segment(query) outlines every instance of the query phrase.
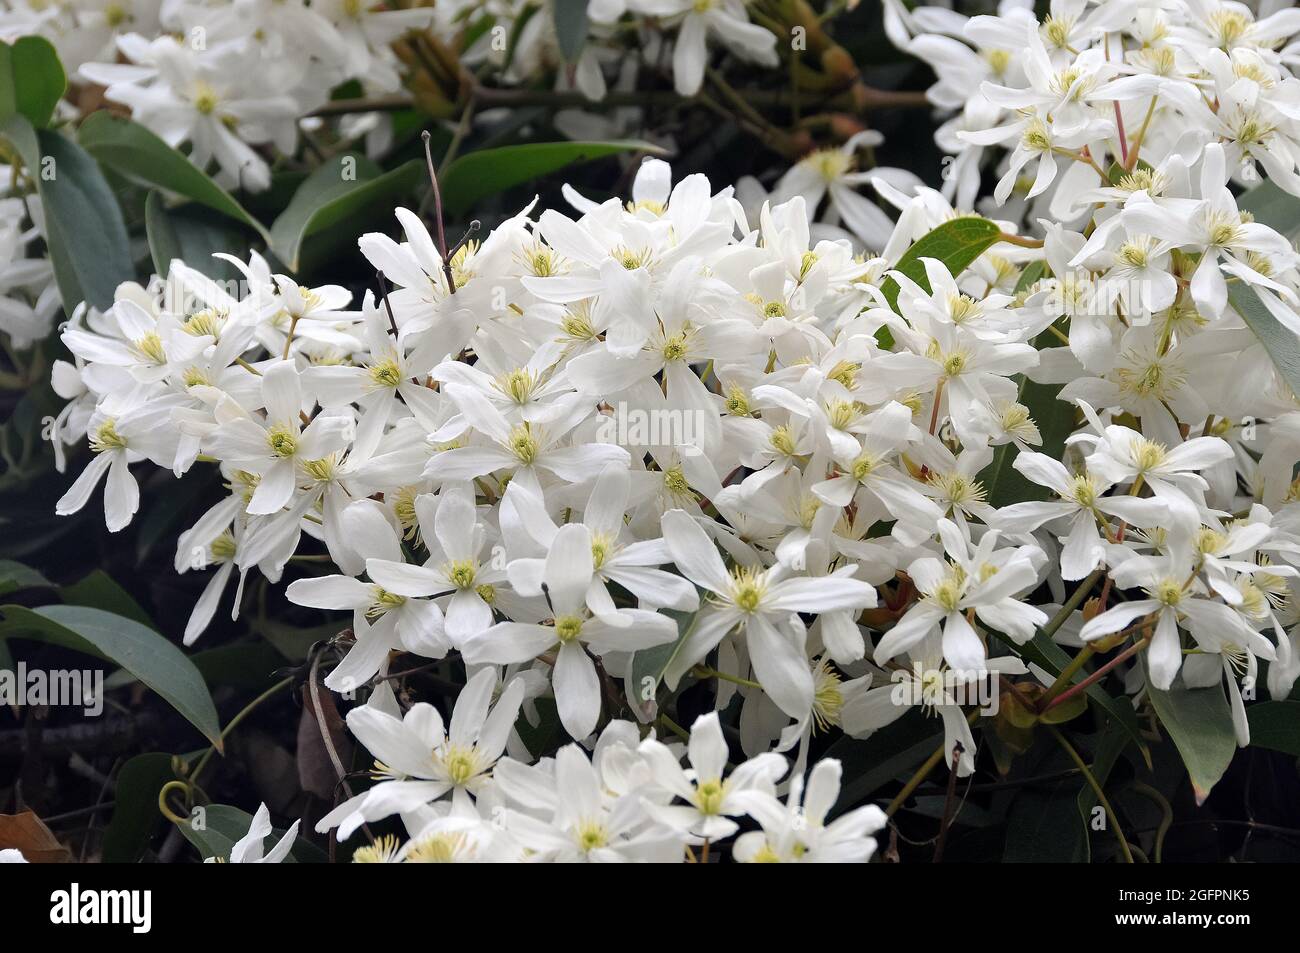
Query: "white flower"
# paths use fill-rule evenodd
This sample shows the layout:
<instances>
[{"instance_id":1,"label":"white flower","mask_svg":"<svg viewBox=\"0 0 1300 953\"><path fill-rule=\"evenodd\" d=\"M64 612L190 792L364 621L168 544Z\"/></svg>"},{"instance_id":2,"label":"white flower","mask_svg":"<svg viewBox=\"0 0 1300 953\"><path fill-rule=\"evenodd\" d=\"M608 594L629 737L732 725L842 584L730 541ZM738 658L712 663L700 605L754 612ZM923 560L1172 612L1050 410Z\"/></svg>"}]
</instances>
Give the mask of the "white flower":
<instances>
[{"instance_id":1,"label":"white flower","mask_svg":"<svg viewBox=\"0 0 1300 953\"><path fill-rule=\"evenodd\" d=\"M868 608L876 603L875 591L869 584L851 578L856 567L848 566L829 577L790 577L782 565L766 570L742 565L729 572L703 528L684 510L665 512L662 521L663 536L680 572L712 594L670 662L665 677L671 687L734 630L743 630L754 672L765 691L783 711L799 719L812 708L814 679L803 647L805 633L796 613Z\"/></svg>"},{"instance_id":2,"label":"white flower","mask_svg":"<svg viewBox=\"0 0 1300 953\"><path fill-rule=\"evenodd\" d=\"M908 574L922 597L878 642L874 658L879 665L912 648L942 625L942 656L953 669L961 672L982 670L987 666L986 648L966 616L969 611L993 629L1021 644L1033 637L1036 627L1048 622L1046 614L1015 597L1038 582L1032 547L994 550L1000 534L995 530L988 531L974 549L965 535L950 520L940 520L939 531L949 562L925 555L908 566Z\"/></svg>"},{"instance_id":3,"label":"white flower","mask_svg":"<svg viewBox=\"0 0 1300 953\"><path fill-rule=\"evenodd\" d=\"M400 719L368 704L354 708L347 716L347 727L375 758L378 783L367 791L348 800L317 822L318 833L338 826L338 839L346 841L359 826L396 814L410 815L451 793L453 813L464 813L470 799L478 795L490 781L492 768L502 754L524 696L524 681L513 678L493 705L492 694L496 686L496 672L486 667L470 678L457 698L448 729L434 706L417 702Z\"/></svg>"},{"instance_id":4,"label":"white flower","mask_svg":"<svg viewBox=\"0 0 1300 953\"><path fill-rule=\"evenodd\" d=\"M731 817L746 813L745 805L738 796L742 791L759 790L775 795L775 784L787 770L785 759L774 753L762 754L739 765L725 778L728 750L716 711L699 717L691 728L688 757L691 767L689 772L682 769L677 755L661 742L652 738L643 741L639 749L649 762L654 782L688 804L682 805L645 802L644 809L660 823L706 840L719 840L735 833L738 827Z\"/></svg>"},{"instance_id":5,"label":"white flower","mask_svg":"<svg viewBox=\"0 0 1300 953\"><path fill-rule=\"evenodd\" d=\"M273 833L267 806L261 803L251 822L248 832L234 844L228 857L211 856L205 859L205 863L280 863L284 861L294 845L300 821L295 820L281 838L269 852L265 851L265 839Z\"/></svg>"},{"instance_id":6,"label":"white flower","mask_svg":"<svg viewBox=\"0 0 1300 953\"><path fill-rule=\"evenodd\" d=\"M808 863L864 863L870 860L877 846L873 834L885 826L887 821L884 811L874 805L857 808L828 822L827 817L839 796L842 770L838 760L828 758L818 762L809 774L806 789L801 775L794 778L785 806L767 792L752 790L739 794L749 813L761 826L763 830L747 832L738 837L734 849L735 860L746 863L793 862Z\"/></svg>"},{"instance_id":7,"label":"white flower","mask_svg":"<svg viewBox=\"0 0 1300 953\"><path fill-rule=\"evenodd\" d=\"M461 650L467 664L514 664L546 655L552 670L552 683L562 725L572 738L583 739L595 729L602 709L600 677L589 652L601 657L612 652L627 652L668 642L676 637L677 627L668 617L642 609L619 608L603 617L592 616L585 603L594 575L593 547L589 529L579 523L560 527L550 546L542 576L552 613L551 624L503 621L468 639Z\"/></svg>"}]
</instances>

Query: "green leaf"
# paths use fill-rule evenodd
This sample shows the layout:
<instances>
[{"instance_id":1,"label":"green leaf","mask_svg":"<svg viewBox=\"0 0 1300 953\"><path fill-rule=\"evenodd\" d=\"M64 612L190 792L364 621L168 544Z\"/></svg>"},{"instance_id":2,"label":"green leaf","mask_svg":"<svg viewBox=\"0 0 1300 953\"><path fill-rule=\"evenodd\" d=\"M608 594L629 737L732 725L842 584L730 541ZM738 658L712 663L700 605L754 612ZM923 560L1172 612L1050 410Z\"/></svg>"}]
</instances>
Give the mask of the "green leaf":
<instances>
[{"instance_id":1,"label":"green leaf","mask_svg":"<svg viewBox=\"0 0 1300 953\"><path fill-rule=\"evenodd\" d=\"M624 152L642 152L661 154L662 150L649 143L638 141L610 141L606 142L559 142L513 145L481 150L460 156L438 177L444 206L449 215L458 216L472 208L479 200L570 166Z\"/></svg>"},{"instance_id":2,"label":"green leaf","mask_svg":"<svg viewBox=\"0 0 1300 953\"><path fill-rule=\"evenodd\" d=\"M390 211L394 199L414 189L423 174L423 164L418 160L412 160L387 173L381 173L375 164L361 155L350 153L332 158L314 171L299 187L289 205L273 224L270 233L270 247L294 272L300 268L303 243L310 236L344 222L353 222L364 213L380 208ZM350 227L336 237L345 240L357 237L357 229Z\"/></svg>"},{"instance_id":3,"label":"green leaf","mask_svg":"<svg viewBox=\"0 0 1300 953\"><path fill-rule=\"evenodd\" d=\"M13 115L0 126L0 133L15 147L38 190L44 210L47 244L64 309L69 316L83 300L104 311L111 306L117 285L134 277L129 241L120 208L99 167L90 156L70 140L48 130L36 131L23 115Z\"/></svg>"},{"instance_id":4,"label":"green leaf","mask_svg":"<svg viewBox=\"0 0 1300 953\"><path fill-rule=\"evenodd\" d=\"M254 623L255 630L261 635L288 661L299 662L306 658L312 645L320 641L331 639L348 626L345 622L331 622L308 628L299 627L277 622L268 618Z\"/></svg>"},{"instance_id":5,"label":"green leaf","mask_svg":"<svg viewBox=\"0 0 1300 953\"><path fill-rule=\"evenodd\" d=\"M218 251L242 257L248 246L237 227L193 205L176 209L167 209L159 192L151 191L146 198L145 207L146 234L155 271L159 276L166 277L172 260L180 259L213 280L232 278L239 274L228 262L212 257Z\"/></svg>"},{"instance_id":6,"label":"green leaf","mask_svg":"<svg viewBox=\"0 0 1300 953\"><path fill-rule=\"evenodd\" d=\"M506 73L512 64L517 51L520 39L529 21L538 12L539 8L537 4L529 2L524 5L515 18L507 42L505 54L500 69L502 73Z\"/></svg>"},{"instance_id":7,"label":"green leaf","mask_svg":"<svg viewBox=\"0 0 1300 953\"><path fill-rule=\"evenodd\" d=\"M927 291L931 291L921 258L933 258L943 262L954 277L959 275L999 238L1001 230L995 223L978 216L963 216L944 223L915 242L899 260L895 268ZM891 277L880 286L891 308L897 311L897 299L901 288Z\"/></svg>"},{"instance_id":8,"label":"green leaf","mask_svg":"<svg viewBox=\"0 0 1300 953\"><path fill-rule=\"evenodd\" d=\"M566 62L575 63L585 44L588 33L587 0L553 0L553 11L554 23L559 49Z\"/></svg>"},{"instance_id":9,"label":"green leaf","mask_svg":"<svg viewBox=\"0 0 1300 953\"><path fill-rule=\"evenodd\" d=\"M1283 752L1300 758L1300 702L1287 700L1256 703L1246 708L1252 745Z\"/></svg>"},{"instance_id":10,"label":"green leaf","mask_svg":"<svg viewBox=\"0 0 1300 953\"><path fill-rule=\"evenodd\" d=\"M689 613L672 610L664 610L665 614L673 618L678 625L678 636L674 641L640 650L634 654L631 667L630 692L634 697L629 700L639 704L646 705L654 702L666 670L684 642L695 622L698 613Z\"/></svg>"},{"instance_id":11,"label":"green leaf","mask_svg":"<svg viewBox=\"0 0 1300 953\"><path fill-rule=\"evenodd\" d=\"M1234 282L1228 285L1230 303L1259 339L1273 362L1294 392L1300 395L1300 340L1270 314L1253 288L1241 282ZM1293 240L1300 231L1300 199L1284 191L1271 181L1265 181L1242 196L1238 202L1239 209L1252 215L1257 222L1270 226L1288 238Z\"/></svg>"},{"instance_id":12,"label":"green leaf","mask_svg":"<svg viewBox=\"0 0 1300 953\"><path fill-rule=\"evenodd\" d=\"M1037 383L1022 375L1017 375L1019 388L1016 401L1024 406L1040 431L1041 443L1035 450L1057 459L1063 456L1066 440L1074 430L1075 414L1073 405L1058 400L1062 385ZM1013 465L1018 450L1012 442L997 446L992 462L977 476L985 489L987 501L997 508L1016 502L1050 499L1050 489L1027 479ZM1038 350L1053 344L1049 331L1033 341Z\"/></svg>"},{"instance_id":13,"label":"green leaf","mask_svg":"<svg viewBox=\"0 0 1300 953\"><path fill-rule=\"evenodd\" d=\"M0 563L0 595L28 588L52 586L50 582L39 572L17 561L2 559Z\"/></svg>"},{"instance_id":14,"label":"green leaf","mask_svg":"<svg viewBox=\"0 0 1300 953\"><path fill-rule=\"evenodd\" d=\"M1300 339L1291 331L1283 326L1267 309L1253 288L1240 281L1229 285L1229 302L1258 338L1272 361L1294 393L1300 396Z\"/></svg>"},{"instance_id":15,"label":"green leaf","mask_svg":"<svg viewBox=\"0 0 1300 953\"><path fill-rule=\"evenodd\" d=\"M34 127L41 128L47 126L57 104L67 89L66 75L53 45L41 36L22 36L12 45L0 43L0 121L4 121L16 113L24 116Z\"/></svg>"},{"instance_id":16,"label":"green leaf","mask_svg":"<svg viewBox=\"0 0 1300 953\"><path fill-rule=\"evenodd\" d=\"M1047 267L1045 261L1040 260L1029 263L1022 271L1013 290L1016 295L1026 292L1047 274Z\"/></svg>"},{"instance_id":17,"label":"green leaf","mask_svg":"<svg viewBox=\"0 0 1300 953\"><path fill-rule=\"evenodd\" d=\"M1157 715L1177 748L1188 771L1197 804L1202 804L1227 769L1236 751L1236 739L1228 700L1221 686L1189 689L1177 683L1168 691L1160 691L1151 686L1148 673L1148 696ZM1146 665L1144 657L1143 670L1146 674Z\"/></svg>"},{"instance_id":18,"label":"green leaf","mask_svg":"<svg viewBox=\"0 0 1300 953\"><path fill-rule=\"evenodd\" d=\"M210 857L228 858L235 843L247 834L254 818L240 809L228 805L212 804L195 810L198 814L187 823L177 825L183 835L198 849L205 860ZM298 836L285 862L326 862L326 855L311 843ZM287 829L275 829L264 841L264 848L269 851L283 836Z\"/></svg>"},{"instance_id":19,"label":"green leaf","mask_svg":"<svg viewBox=\"0 0 1300 953\"><path fill-rule=\"evenodd\" d=\"M269 238L263 226L227 192L187 158L144 127L130 120L100 110L87 117L78 130L78 140L83 148L99 162L133 181L185 197L219 212L256 230L265 239Z\"/></svg>"},{"instance_id":20,"label":"green leaf","mask_svg":"<svg viewBox=\"0 0 1300 953\"><path fill-rule=\"evenodd\" d=\"M1086 863L1090 858L1090 847L1087 828L1080 818L1078 798L1080 781L1070 777L1045 790L1027 788L1016 796L1008 812L1003 863Z\"/></svg>"},{"instance_id":21,"label":"green leaf","mask_svg":"<svg viewBox=\"0 0 1300 953\"><path fill-rule=\"evenodd\" d=\"M103 841L102 858L105 863L134 863L140 859L163 818L158 807L158 796L163 786L175 778L172 755L160 752L150 752L134 756L125 763L115 779L115 806Z\"/></svg>"},{"instance_id":22,"label":"green leaf","mask_svg":"<svg viewBox=\"0 0 1300 953\"><path fill-rule=\"evenodd\" d=\"M65 603L99 609L127 618L158 631L158 627L140 603L101 569L96 569L75 583L61 587L60 595Z\"/></svg>"},{"instance_id":23,"label":"green leaf","mask_svg":"<svg viewBox=\"0 0 1300 953\"><path fill-rule=\"evenodd\" d=\"M1109 719L1096 741L1090 768L1093 777L1104 790L1111 773L1130 739L1124 725L1113 719ZM1079 813L1085 826L1090 826L1094 807L1098 806L1098 799L1091 785L1085 782L1077 797Z\"/></svg>"},{"instance_id":24,"label":"green leaf","mask_svg":"<svg viewBox=\"0 0 1300 953\"><path fill-rule=\"evenodd\" d=\"M1255 221L1273 228L1288 238L1294 238L1300 230L1300 198L1284 191L1271 180L1267 180L1242 195L1238 201L1239 210L1251 214Z\"/></svg>"},{"instance_id":25,"label":"green leaf","mask_svg":"<svg viewBox=\"0 0 1300 953\"><path fill-rule=\"evenodd\" d=\"M228 687L260 692L270 687L270 681L275 671L283 667L285 660L273 646L263 641L232 643L196 652L191 659L211 688Z\"/></svg>"},{"instance_id":26,"label":"green leaf","mask_svg":"<svg viewBox=\"0 0 1300 953\"><path fill-rule=\"evenodd\" d=\"M158 694L200 731L219 751L222 747L217 711L200 672L180 649L156 632L135 621L94 608L68 605L45 606L34 610L14 605L0 607L4 617L0 630L11 637L33 638L87 653L116 663Z\"/></svg>"}]
</instances>

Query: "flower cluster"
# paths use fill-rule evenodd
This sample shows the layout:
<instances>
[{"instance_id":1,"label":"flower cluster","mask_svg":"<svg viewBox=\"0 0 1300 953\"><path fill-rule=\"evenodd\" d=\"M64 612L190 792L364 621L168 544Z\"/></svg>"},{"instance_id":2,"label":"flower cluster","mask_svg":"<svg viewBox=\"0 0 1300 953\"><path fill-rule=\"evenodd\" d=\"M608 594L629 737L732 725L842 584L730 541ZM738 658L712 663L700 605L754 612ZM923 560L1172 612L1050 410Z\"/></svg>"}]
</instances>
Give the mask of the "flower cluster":
<instances>
[{"instance_id":1,"label":"flower cluster","mask_svg":"<svg viewBox=\"0 0 1300 953\"><path fill-rule=\"evenodd\" d=\"M776 786L789 769L786 759L769 751L730 767L729 748L716 712L701 716L690 729L687 745L644 737L635 723L615 720L603 727L590 752L573 743L534 763L513 727L527 692L524 676L515 676L492 702L498 679L491 668L482 668L468 682L455 705L448 729L435 708L419 702L403 713L386 685L348 715L348 727L376 758L374 787L340 805L317 824L321 833L336 828L344 841L362 825L400 814L408 839L386 835L355 851L353 862L679 862L693 847L726 849L739 862L866 862L876 849L873 834L886 823L880 808L868 805L831 818L840 789L840 764L832 758L820 761L807 779L794 777L783 801ZM736 836L743 818L752 819L759 828Z\"/></svg>"},{"instance_id":2,"label":"flower cluster","mask_svg":"<svg viewBox=\"0 0 1300 953\"><path fill-rule=\"evenodd\" d=\"M132 465L220 468L228 493L179 539L176 570L212 573L184 632L187 645L203 634L235 579L234 614L250 571L278 583L296 554L328 555L330 572L294 578L285 592L297 605L351 614L326 686L367 697L346 723L376 759L375 783L321 821L341 836L398 814L410 838L363 848L368 859L673 859L755 822L730 848L739 860L868 859L884 815L865 808L826 823L838 792L838 762L821 760L803 781L814 734L832 728L863 738L918 705L942 719L953 770L969 776L978 744L956 687L989 677L1019 698L1066 688L1053 673L1021 663L1018 648L1044 633L1090 657L1130 646L1109 662L1134 700L1181 685L1223 687L1243 746L1261 659L1273 698L1286 698L1300 672L1295 593L1300 577L1300 400L1256 332L1265 323L1288 340L1300 333L1300 257L1286 236L1241 210L1238 187L1266 176L1300 196L1300 87L1279 47L1300 29L1300 13L1200 0L1149 5L1057 0L1043 23L1017 3L975 19L887 2L891 35L936 68L935 104L958 112L938 134L956 157L942 193L894 171L859 174L848 162L858 143L805 159L759 207L654 158L638 168L629 201L596 202L566 188L573 213L530 205L477 240L448 249L413 210L395 210L403 239L367 233L358 247L380 278L375 290L301 286L257 256L227 259L244 277L237 295L178 259L159 290L123 284L107 312L83 308L61 334L76 363L56 366L62 442L87 438L95 457L57 506L61 514L84 508L102 479L108 529L126 527L140 504ZM460 660L468 676L447 729L431 704L400 704L386 685L400 656ZM736 712L734 740L707 714L692 727L686 771L661 704L701 682L714 709ZM677 83L699 73L688 51L729 7L643 5L642 13L681 14ZM515 731L518 715L535 724L545 702L572 743L538 762ZM1001 171L986 218L971 212L987 161ZM818 226L844 222L869 249L810 223L823 199L832 206ZM137 91L167 82L158 70L123 81ZM602 3L591 12L598 26L624 12ZM869 183L896 219L855 191ZM726 770L733 747L749 759Z\"/></svg>"},{"instance_id":3,"label":"flower cluster","mask_svg":"<svg viewBox=\"0 0 1300 953\"><path fill-rule=\"evenodd\" d=\"M102 85L106 99L128 108L136 120L174 147L187 143L191 160L202 169L215 161L224 183L258 191L270 185L270 167L258 147L269 144L286 156L296 152L300 120L327 101L330 90L350 80L378 93L401 88L401 64L391 45L408 31L430 28L435 16L434 8L391 9L358 0L291 0L243 0L239 2L128 0L82 3L28 3L17 0L0 5L0 38L37 34L51 39L74 80Z\"/></svg>"},{"instance_id":4,"label":"flower cluster","mask_svg":"<svg viewBox=\"0 0 1300 953\"><path fill-rule=\"evenodd\" d=\"M188 144L190 158L202 169L215 162L223 184L260 192L271 185L264 145L283 155L295 154L301 123L319 124L311 115L329 100L330 91L352 83L367 95L380 96L399 91L417 53L394 47L414 32L423 34L456 83L463 69L491 67L504 86L521 86L554 74L561 88L575 88L594 101L607 95L606 75L621 83L627 48L619 36L628 32L652 63L671 42L671 79L683 97L700 91L709 58L708 42L717 44L752 64L775 68L777 34L752 22L741 0L609 0L591 5L580 53L567 65L558 40L555 13L525 0L456 0L434 4L382 4L367 0L86 0L54 2L7 0L0 4L0 41L35 34L51 39L74 80L107 87L103 95L173 146ZM351 138L367 135L370 148L381 151L391 144L391 125L378 114L358 113L344 120L342 132Z\"/></svg>"}]
</instances>

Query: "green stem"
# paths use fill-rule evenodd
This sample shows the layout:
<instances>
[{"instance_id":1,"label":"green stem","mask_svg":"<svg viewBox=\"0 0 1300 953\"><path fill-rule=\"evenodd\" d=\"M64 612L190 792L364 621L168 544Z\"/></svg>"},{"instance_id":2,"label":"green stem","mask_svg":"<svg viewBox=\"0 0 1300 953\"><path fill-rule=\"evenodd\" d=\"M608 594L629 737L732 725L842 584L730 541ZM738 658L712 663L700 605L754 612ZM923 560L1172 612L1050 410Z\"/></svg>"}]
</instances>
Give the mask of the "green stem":
<instances>
[{"instance_id":1,"label":"green stem","mask_svg":"<svg viewBox=\"0 0 1300 953\"><path fill-rule=\"evenodd\" d=\"M1122 853L1127 863L1134 864L1134 858L1127 841L1120 826L1118 818L1098 781L1077 751L1055 726L1045 726L1081 772L1097 797L1105 812L1113 828Z\"/></svg>"},{"instance_id":2,"label":"green stem","mask_svg":"<svg viewBox=\"0 0 1300 953\"><path fill-rule=\"evenodd\" d=\"M945 750L944 744L941 743L888 805L885 810L886 816L892 817L907 799L944 758Z\"/></svg>"},{"instance_id":3,"label":"green stem","mask_svg":"<svg viewBox=\"0 0 1300 953\"><path fill-rule=\"evenodd\" d=\"M714 678L748 688L762 689L758 682L730 675L705 666L700 665L692 668L692 674L701 679Z\"/></svg>"},{"instance_id":4,"label":"green stem","mask_svg":"<svg viewBox=\"0 0 1300 953\"><path fill-rule=\"evenodd\" d=\"M1084 600L1087 594L1104 574L1104 570L1098 569L1083 580L1054 617L1041 630L1046 637L1051 638L1060 627L1079 606Z\"/></svg>"},{"instance_id":5,"label":"green stem","mask_svg":"<svg viewBox=\"0 0 1300 953\"><path fill-rule=\"evenodd\" d=\"M220 736L222 741L249 715L261 704L291 683L293 677L286 677L268 689L252 701L232 719L222 731ZM197 781L200 775L216 750L215 746L210 746L204 753L189 777L192 783Z\"/></svg>"},{"instance_id":6,"label":"green stem","mask_svg":"<svg viewBox=\"0 0 1300 953\"><path fill-rule=\"evenodd\" d=\"M659 719L663 724L666 727L683 740L689 742L690 738L690 734L683 728L665 714L661 713Z\"/></svg>"},{"instance_id":7,"label":"green stem","mask_svg":"<svg viewBox=\"0 0 1300 953\"><path fill-rule=\"evenodd\" d=\"M1149 639L1145 638L1135 643L1127 649L1100 667L1081 682L1072 686L1056 698L1040 701L1040 710L1045 711L1067 700L1085 690L1105 676L1109 671L1125 660L1133 656L1148 643Z\"/></svg>"},{"instance_id":8,"label":"green stem","mask_svg":"<svg viewBox=\"0 0 1300 953\"><path fill-rule=\"evenodd\" d=\"M1154 848L1153 854L1155 863L1161 863L1164 839L1173 822L1173 811L1169 802L1159 791L1147 784L1136 780L1133 785L1134 790L1156 803L1161 808L1162 818L1155 835Z\"/></svg>"}]
</instances>

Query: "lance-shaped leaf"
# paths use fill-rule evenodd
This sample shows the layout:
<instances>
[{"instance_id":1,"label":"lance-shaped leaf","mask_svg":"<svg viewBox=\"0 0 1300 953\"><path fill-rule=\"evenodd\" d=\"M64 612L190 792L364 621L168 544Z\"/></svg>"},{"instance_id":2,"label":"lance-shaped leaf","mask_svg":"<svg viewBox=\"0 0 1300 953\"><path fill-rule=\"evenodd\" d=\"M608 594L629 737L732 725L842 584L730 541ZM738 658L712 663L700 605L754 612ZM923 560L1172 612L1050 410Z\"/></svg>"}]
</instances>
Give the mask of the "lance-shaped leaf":
<instances>
[{"instance_id":1,"label":"lance-shaped leaf","mask_svg":"<svg viewBox=\"0 0 1300 953\"><path fill-rule=\"evenodd\" d=\"M113 662L129 672L170 704L220 750L221 736L216 709L200 672L180 649L157 632L136 621L94 608L70 605L45 606L34 610L15 605L0 607L5 619L0 631L8 637L29 638L62 646Z\"/></svg>"},{"instance_id":2,"label":"lance-shaped leaf","mask_svg":"<svg viewBox=\"0 0 1300 953\"><path fill-rule=\"evenodd\" d=\"M1254 289L1240 282L1229 285L1229 302L1258 338L1274 365L1295 394L1300 395L1300 337L1286 327L1270 312Z\"/></svg>"},{"instance_id":3,"label":"lance-shaped leaf","mask_svg":"<svg viewBox=\"0 0 1300 953\"><path fill-rule=\"evenodd\" d=\"M585 44L588 32L587 0L553 0L553 18L559 49L566 62L573 63L577 60Z\"/></svg>"},{"instance_id":4,"label":"lance-shaped leaf","mask_svg":"<svg viewBox=\"0 0 1300 953\"><path fill-rule=\"evenodd\" d=\"M1284 700L1257 703L1249 706L1247 712L1252 746L1262 747L1300 757L1300 701Z\"/></svg>"},{"instance_id":5,"label":"lance-shaped leaf","mask_svg":"<svg viewBox=\"0 0 1300 953\"><path fill-rule=\"evenodd\" d=\"M1271 313L1254 289L1242 282L1233 282L1229 287L1229 302L1255 334L1293 392L1300 395L1300 340ZM1271 181L1265 181L1242 196L1238 204L1241 211L1251 214L1257 222L1270 226L1291 240L1300 232L1300 199L1284 191Z\"/></svg>"},{"instance_id":6,"label":"lance-shaped leaf","mask_svg":"<svg viewBox=\"0 0 1300 953\"><path fill-rule=\"evenodd\" d=\"M350 153L332 158L315 170L299 187L289 205L273 224L270 233L270 247L294 272L300 268L304 243L308 237L348 221L348 229L334 229L340 239L355 239L361 232L351 224L361 224L379 208L391 210L394 199L413 189L423 174L423 163L414 159L384 174L374 163L362 156Z\"/></svg>"},{"instance_id":7,"label":"lance-shaped leaf","mask_svg":"<svg viewBox=\"0 0 1300 953\"><path fill-rule=\"evenodd\" d=\"M604 142L560 142L513 145L481 150L463 155L453 161L439 177L444 207L451 216L459 215L469 210L481 199L572 165L624 152L643 152L660 155L663 151L652 144L640 141L608 141Z\"/></svg>"},{"instance_id":8,"label":"lance-shaped leaf","mask_svg":"<svg viewBox=\"0 0 1300 953\"><path fill-rule=\"evenodd\" d=\"M921 258L932 258L943 262L953 276L959 275L1000 238L1001 230L994 222L978 216L963 216L943 223L913 244L900 258L895 268L927 291L931 291ZM891 277L880 286L891 307L897 310L897 299L901 288Z\"/></svg>"},{"instance_id":9,"label":"lance-shaped leaf","mask_svg":"<svg viewBox=\"0 0 1300 953\"><path fill-rule=\"evenodd\" d=\"M1203 803L1227 769L1236 750L1236 741L1230 707L1222 686L1189 689L1177 683L1168 691L1161 691L1151 687L1148 677L1148 692L1153 708L1179 752L1188 771L1198 806Z\"/></svg>"},{"instance_id":10,"label":"lance-shaped leaf","mask_svg":"<svg viewBox=\"0 0 1300 953\"><path fill-rule=\"evenodd\" d=\"M695 624L698 612L683 612L664 609L665 614L673 618L678 624L678 637L671 642L639 650L634 654L628 680L629 699L635 704L639 705L647 716L653 716L656 712L656 696L666 671Z\"/></svg>"},{"instance_id":11,"label":"lance-shaped leaf","mask_svg":"<svg viewBox=\"0 0 1300 953\"><path fill-rule=\"evenodd\" d=\"M78 140L82 147L99 162L133 181L193 200L253 229L266 240L267 234L262 225L227 192L187 158L143 126L130 120L100 111L88 116L78 131Z\"/></svg>"},{"instance_id":12,"label":"lance-shaped leaf","mask_svg":"<svg viewBox=\"0 0 1300 953\"><path fill-rule=\"evenodd\" d=\"M19 113L0 120L0 137L7 139L20 156L29 176L36 184L44 215L45 234L54 273L65 311L70 314L83 300L102 310L111 307L116 286L134 277L128 238L121 210L97 163L79 145L50 130L35 130L27 117Z\"/></svg>"}]
</instances>

